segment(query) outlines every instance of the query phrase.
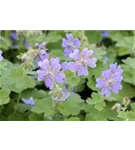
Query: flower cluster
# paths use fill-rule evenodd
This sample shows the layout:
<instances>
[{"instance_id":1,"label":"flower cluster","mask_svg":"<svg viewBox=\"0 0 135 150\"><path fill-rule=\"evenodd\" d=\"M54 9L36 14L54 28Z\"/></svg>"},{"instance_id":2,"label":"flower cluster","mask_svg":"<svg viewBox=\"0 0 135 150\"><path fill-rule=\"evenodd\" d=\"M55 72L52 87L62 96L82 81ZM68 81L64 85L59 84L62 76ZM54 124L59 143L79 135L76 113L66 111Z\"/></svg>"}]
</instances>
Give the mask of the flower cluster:
<instances>
[{"instance_id":1,"label":"flower cluster","mask_svg":"<svg viewBox=\"0 0 135 150\"><path fill-rule=\"evenodd\" d=\"M122 75L123 71L120 66L117 65L117 63L113 64L111 64L109 69L105 71L102 72L102 74L101 78L96 79L97 84L96 85L97 88L101 88L102 90L101 89L101 94L107 96L108 98L111 94L110 90L111 90L115 93L118 94L119 90L123 89L122 88L121 82L123 78Z\"/></svg>"},{"instance_id":2,"label":"flower cluster","mask_svg":"<svg viewBox=\"0 0 135 150\"><path fill-rule=\"evenodd\" d=\"M53 89L54 88L54 84L56 83L60 84L64 82L65 78L65 74L61 71L62 66L61 68L60 60L57 58L53 58L49 59L45 59L42 61L38 62L39 70L37 71L38 75L38 80L40 81L44 81L47 88L48 87L49 89Z\"/></svg>"},{"instance_id":3,"label":"flower cluster","mask_svg":"<svg viewBox=\"0 0 135 150\"><path fill-rule=\"evenodd\" d=\"M70 34L66 34L66 38L67 39L63 38L62 46L64 49L64 55L68 57L70 54L71 53L76 49L80 48L81 43L80 42L78 38L73 38L73 36L70 32Z\"/></svg>"},{"instance_id":4,"label":"flower cluster","mask_svg":"<svg viewBox=\"0 0 135 150\"><path fill-rule=\"evenodd\" d=\"M88 76L88 67L94 68L96 67L96 63L97 59L94 57L93 56L93 52L94 54L93 50L83 49L82 51L79 49L81 44L78 38L76 38L74 39L72 34L70 33L71 34L66 34L66 37L67 39L64 38L62 44L62 45L64 48L64 52L65 56L67 56L75 61L71 62L64 62L62 65L62 69L64 73L67 70L69 70L73 72L77 72L77 75L80 76Z\"/></svg>"},{"instance_id":5,"label":"flower cluster","mask_svg":"<svg viewBox=\"0 0 135 150\"><path fill-rule=\"evenodd\" d=\"M65 84L66 78L65 73L68 69L69 70L76 73L78 77L83 76L88 76L89 72L88 71L88 67L93 68L97 67L96 66L97 58L94 57L94 51L89 49L85 48L81 50L80 48L81 44L78 38L73 38L73 36L70 32L70 34L66 34L66 38L63 38L62 45L64 49L64 55L70 58L69 60L73 60L69 62L66 61L62 63L60 63L60 59L58 58L50 57L48 53L47 52L46 43L44 42L40 44L36 43L35 47L37 48L36 54L33 56L38 59L36 59L36 60L38 67L37 73L38 75L38 81L44 81L46 87L50 89L51 97L54 101L64 101L69 98L72 94L72 92L68 92L68 88L62 88L58 85L61 84ZM101 88L101 94L106 96L110 96L111 94L110 90L111 90L115 93L118 93L122 88L121 82L123 78L122 77L122 73L123 71L119 65L118 67L116 62L115 64L111 64L109 69L105 71L102 72L102 74L101 78L96 79L97 84L96 85L97 88ZM30 98L27 104L31 104L29 102L33 100L34 99Z\"/></svg>"},{"instance_id":6,"label":"flower cluster","mask_svg":"<svg viewBox=\"0 0 135 150\"><path fill-rule=\"evenodd\" d=\"M71 71L76 72L77 72L77 75L80 76L88 76L88 71L87 67L95 68L96 67L96 63L97 59L96 58L92 56L94 52L92 51L94 50L90 50L84 49L81 51L80 51L77 49L75 49L74 52L69 55L70 59L71 58L76 62L69 62L68 67Z\"/></svg>"},{"instance_id":7,"label":"flower cluster","mask_svg":"<svg viewBox=\"0 0 135 150\"><path fill-rule=\"evenodd\" d=\"M2 61L3 60L2 51L0 49L0 61Z\"/></svg>"}]
</instances>

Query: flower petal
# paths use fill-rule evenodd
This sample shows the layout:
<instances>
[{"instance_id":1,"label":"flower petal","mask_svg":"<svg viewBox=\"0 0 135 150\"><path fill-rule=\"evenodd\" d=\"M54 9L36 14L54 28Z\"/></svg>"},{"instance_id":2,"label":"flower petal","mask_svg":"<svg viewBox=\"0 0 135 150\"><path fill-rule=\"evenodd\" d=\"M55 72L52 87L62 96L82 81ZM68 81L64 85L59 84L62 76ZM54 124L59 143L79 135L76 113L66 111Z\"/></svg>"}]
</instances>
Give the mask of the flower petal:
<instances>
[{"instance_id":1,"label":"flower petal","mask_svg":"<svg viewBox=\"0 0 135 150\"><path fill-rule=\"evenodd\" d=\"M96 63L97 59L95 58L90 58L90 59L86 61L86 63L89 67L94 68L96 67Z\"/></svg>"},{"instance_id":2,"label":"flower petal","mask_svg":"<svg viewBox=\"0 0 135 150\"><path fill-rule=\"evenodd\" d=\"M44 80L46 75L45 71L39 70L37 71L38 75L38 81L43 81Z\"/></svg>"},{"instance_id":3,"label":"flower petal","mask_svg":"<svg viewBox=\"0 0 135 150\"><path fill-rule=\"evenodd\" d=\"M110 67L111 72L115 73L114 72L116 71L117 67L117 63L113 64L111 64Z\"/></svg>"},{"instance_id":4,"label":"flower petal","mask_svg":"<svg viewBox=\"0 0 135 150\"><path fill-rule=\"evenodd\" d=\"M73 41L74 46L76 46L76 48L79 48L81 44L79 39L77 38L76 37Z\"/></svg>"},{"instance_id":5,"label":"flower petal","mask_svg":"<svg viewBox=\"0 0 135 150\"><path fill-rule=\"evenodd\" d=\"M52 65L52 72L57 72L61 69L61 65L58 63L56 63Z\"/></svg>"},{"instance_id":6,"label":"flower petal","mask_svg":"<svg viewBox=\"0 0 135 150\"><path fill-rule=\"evenodd\" d=\"M64 54L66 57L70 57L68 56L72 53L73 49L71 46L70 47L66 47L64 50Z\"/></svg>"},{"instance_id":7,"label":"flower petal","mask_svg":"<svg viewBox=\"0 0 135 150\"><path fill-rule=\"evenodd\" d=\"M52 90L54 87L52 79L49 77L47 79L46 77L45 83L46 87L47 87Z\"/></svg>"},{"instance_id":8,"label":"flower petal","mask_svg":"<svg viewBox=\"0 0 135 150\"><path fill-rule=\"evenodd\" d=\"M60 84L64 82L65 78L65 75L62 73L56 73L58 74L54 74L53 77L54 78L56 82Z\"/></svg>"},{"instance_id":9,"label":"flower petal","mask_svg":"<svg viewBox=\"0 0 135 150\"><path fill-rule=\"evenodd\" d=\"M68 64L70 63L66 62L63 62L61 66L62 66L62 71L64 72L68 70L69 68Z\"/></svg>"},{"instance_id":10,"label":"flower petal","mask_svg":"<svg viewBox=\"0 0 135 150\"><path fill-rule=\"evenodd\" d=\"M111 84L112 90L114 93L118 94L119 90L123 89L122 88L122 85L119 83L114 83L116 84Z\"/></svg>"},{"instance_id":11,"label":"flower petal","mask_svg":"<svg viewBox=\"0 0 135 150\"><path fill-rule=\"evenodd\" d=\"M67 32L66 37L69 41L72 41L73 40L73 36L70 32L69 35Z\"/></svg>"},{"instance_id":12,"label":"flower petal","mask_svg":"<svg viewBox=\"0 0 135 150\"><path fill-rule=\"evenodd\" d=\"M48 71L49 67L49 60L47 59L45 59L41 62L42 61L38 62L38 66L43 70Z\"/></svg>"},{"instance_id":13,"label":"flower petal","mask_svg":"<svg viewBox=\"0 0 135 150\"><path fill-rule=\"evenodd\" d=\"M52 57L50 60L50 64L53 65L56 63L60 63L60 60L57 56L56 58Z\"/></svg>"},{"instance_id":14,"label":"flower petal","mask_svg":"<svg viewBox=\"0 0 135 150\"><path fill-rule=\"evenodd\" d=\"M76 62L69 62L68 66L69 68L72 72L76 72L78 68L79 64Z\"/></svg>"},{"instance_id":15,"label":"flower petal","mask_svg":"<svg viewBox=\"0 0 135 150\"><path fill-rule=\"evenodd\" d=\"M83 58L87 58L93 54L94 53L93 50L83 49L81 55L82 53L82 56Z\"/></svg>"},{"instance_id":16,"label":"flower petal","mask_svg":"<svg viewBox=\"0 0 135 150\"><path fill-rule=\"evenodd\" d=\"M74 52L69 55L69 57L75 60L80 60L80 51L77 49L75 49Z\"/></svg>"},{"instance_id":17,"label":"flower petal","mask_svg":"<svg viewBox=\"0 0 135 150\"><path fill-rule=\"evenodd\" d=\"M78 70L78 76L88 76L88 71L86 66L82 65Z\"/></svg>"},{"instance_id":18,"label":"flower petal","mask_svg":"<svg viewBox=\"0 0 135 150\"><path fill-rule=\"evenodd\" d=\"M64 47L64 48L68 46L68 41L64 38L63 37L62 43L62 47Z\"/></svg>"},{"instance_id":19,"label":"flower petal","mask_svg":"<svg viewBox=\"0 0 135 150\"><path fill-rule=\"evenodd\" d=\"M109 87L104 87L103 89L102 87L101 94L107 96L105 97L109 97L111 94Z\"/></svg>"},{"instance_id":20,"label":"flower petal","mask_svg":"<svg viewBox=\"0 0 135 150\"><path fill-rule=\"evenodd\" d=\"M101 88L104 87L105 83L105 81L103 79L99 78L97 79L96 80L97 84L96 85L97 88Z\"/></svg>"}]
</instances>

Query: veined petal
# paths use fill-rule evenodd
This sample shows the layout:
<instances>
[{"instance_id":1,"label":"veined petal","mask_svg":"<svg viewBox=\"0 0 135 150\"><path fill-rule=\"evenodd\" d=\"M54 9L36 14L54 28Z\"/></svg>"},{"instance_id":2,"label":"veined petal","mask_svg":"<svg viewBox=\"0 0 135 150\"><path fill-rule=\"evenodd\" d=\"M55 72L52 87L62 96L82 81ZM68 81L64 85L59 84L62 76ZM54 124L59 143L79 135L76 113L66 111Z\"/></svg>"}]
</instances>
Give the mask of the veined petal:
<instances>
[{"instance_id":1,"label":"veined petal","mask_svg":"<svg viewBox=\"0 0 135 150\"><path fill-rule=\"evenodd\" d=\"M73 40L73 36L70 32L69 35L67 32L66 37L69 41L72 41Z\"/></svg>"},{"instance_id":2,"label":"veined petal","mask_svg":"<svg viewBox=\"0 0 135 150\"><path fill-rule=\"evenodd\" d=\"M80 65L76 62L69 62L68 66L69 68L72 72L76 72L79 66Z\"/></svg>"},{"instance_id":3,"label":"veined petal","mask_svg":"<svg viewBox=\"0 0 135 150\"><path fill-rule=\"evenodd\" d=\"M62 43L62 47L64 47L64 48L68 46L68 41L64 38L63 37Z\"/></svg>"},{"instance_id":4,"label":"veined petal","mask_svg":"<svg viewBox=\"0 0 135 150\"><path fill-rule=\"evenodd\" d=\"M95 58L90 58L90 59L86 61L86 63L89 67L94 68L96 67L96 63L97 59Z\"/></svg>"},{"instance_id":5,"label":"veined petal","mask_svg":"<svg viewBox=\"0 0 135 150\"><path fill-rule=\"evenodd\" d=\"M81 55L82 53L82 56L83 58L87 58L93 54L94 53L93 50L83 49Z\"/></svg>"},{"instance_id":6,"label":"veined petal","mask_svg":"<svg viewBox=\"0 0 135 150\"><path fill-rule=\"evenodd\" d=\"M88 71L86 66L82 65L81 66L78 70L78 76L88 76Z\"/></svg>"},{"instance_id":7,"label":"veined petal","mask_svg":"<svg viewBox=\"0 0 135 150\"><path fill-rule=\"evenodd\" d=\"M79 48L81 44L79 39L77 38L76 37L73 41L74 46L76 46L76 48Z\"/></svg>"},{"instance_id":8,"label":"veined petal","mask_svg":"<svg viewBox=\"0 0 135 150\"><path fill-rule=\"evenodd\" d=\"M118 94L119 90L123 89L122 88L122 85L119 83L114 83L116 84L111 84L112 90L114 93Z\"/></svg>"},{"instance_id":9,"label":"veined petal","mask_svg":"<svg viewBox=\"0 0 135 150\"><path fill-rule=\"evenodd\" d=\"M52 64L52 72L57 72L61 69L61 65L58 63L54 63L56 64Z\"/></svg>"},{"instance_id":10,"label":"veined petal","mask_svg":"<svg viewBox=\"0 0 135 150\"><path fill-rule=\"evenodd\" d=\"M101 88L104 87L105 83L105 81L103 79L99 78L97 79L96 80L97 84L96 85L97 88Z\"/></svg>"},{"instance_id":11,"label":"veined petal","mask_svg":"<svg viewBox=\"0 0 135 150\"><path fill-rule=\"evenodd\" d=\"M69 57L75 60L80 60L80 51L77 49L75 49L74 52L69 55Z\"/></svg>"},{"instance_id":12,"label":"veined petal","mask_svg":"<svg viewBox=\"0 0 135 150\"><path fill-rule=\"evenodd\" d=\"M45 59L41 62L42 61L38 62L38 66L43 70L48 71L49 67L49 60L47 59Z\"/></svg>"},{"instance_id":13,"label":"veined petal","mask_svg":"<svg viewBox=\"0 0 135 150\"><path fill-rule=\"evenodd\" d=\"M66 47L64 50L64 54L66 57L70 57L68 56L72 53L73 49L71 46L70 47Z\"/></svg>"},{"instance_id":14,"label":"veined petal","mask_svg":"<svg viewBox=\"0 0 135 150\"><path fill-rule=\"evenodd\" d=\"M37 71L38 75L38 81L43 81L44 80L46 75L45 71L39 70Z\"/></svg>"},{"instance_id":15,"label":"veined petal","mask_svg":"<svg viewBox=\"0 0 135 150\"><path fill-rule=\"evenodd\" d=\"M47 77L45 81L45 83L46 87L47 87L52 90L54 87L52 79L49 77Z\"/></svg>"},{"instance_id":16,"label":"veined petal","mask_svg":"<svg viewBox=\"0 0 135 150\"><path fill-rule=\"evenodd\" d=\"M58 74L54 74L53 77L54 78L56 82L60 84L64 82L65 78L65 74L61 73L56 73Z\"/></svg>"},{"instance_id":17,"label":"veined petal","mask_svg":"<svg viewBox=\"0 0 135 150\"><path fill-rule=\"evenodd\" d=\"M109 97L111 94L109 87L104 87L103 89L102 87L101 94L107 96L105 97Z\"/></svg>"}]
</instances>

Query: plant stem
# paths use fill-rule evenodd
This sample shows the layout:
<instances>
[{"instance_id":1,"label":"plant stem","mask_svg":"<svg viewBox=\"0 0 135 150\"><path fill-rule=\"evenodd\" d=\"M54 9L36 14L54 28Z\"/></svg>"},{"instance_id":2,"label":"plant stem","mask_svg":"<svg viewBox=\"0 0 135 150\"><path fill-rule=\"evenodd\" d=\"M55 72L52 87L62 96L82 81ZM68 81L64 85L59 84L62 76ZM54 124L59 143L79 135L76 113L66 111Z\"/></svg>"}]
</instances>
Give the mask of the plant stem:
<instances>
[{"instance_id":1,"label":"plant stem","mask_svg":"<svg viewBox=\"0 0 135 150\"><path fill-rule=\"evenodd\" d=\"M17 104L18 104L21 97L21 93L19 93L17 100Z\"/></svg>"}]
</instances>

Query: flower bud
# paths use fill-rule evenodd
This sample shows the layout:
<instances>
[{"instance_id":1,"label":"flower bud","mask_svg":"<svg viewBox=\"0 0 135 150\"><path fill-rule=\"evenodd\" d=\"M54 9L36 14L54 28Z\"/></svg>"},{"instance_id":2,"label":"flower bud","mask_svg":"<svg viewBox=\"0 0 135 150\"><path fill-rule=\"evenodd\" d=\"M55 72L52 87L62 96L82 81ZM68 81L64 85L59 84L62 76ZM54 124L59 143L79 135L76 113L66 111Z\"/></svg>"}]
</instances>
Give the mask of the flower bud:
<instances>
[{"instance_id":1,"label":"flower bud","mask_svg":"<svg viewBox=\"0 0 135 150\"><path fill-rule=\"evenodd\" d=\"M120 111L122 106L120 105L122 104L117 103L110 109L115 110L118 112Z\"/></svg>"},{"instance_id":2,"label":"flower bud","mask_svg":"<svg viewBox=\"0 0 135 150\"><path fill-rule=\"evenodd\" d=\"M124 97L123 100L123 105L128 106L130 102L130 98L128 97Z\"/></svg>"}]
</instances>

